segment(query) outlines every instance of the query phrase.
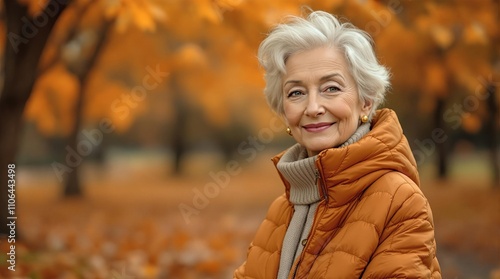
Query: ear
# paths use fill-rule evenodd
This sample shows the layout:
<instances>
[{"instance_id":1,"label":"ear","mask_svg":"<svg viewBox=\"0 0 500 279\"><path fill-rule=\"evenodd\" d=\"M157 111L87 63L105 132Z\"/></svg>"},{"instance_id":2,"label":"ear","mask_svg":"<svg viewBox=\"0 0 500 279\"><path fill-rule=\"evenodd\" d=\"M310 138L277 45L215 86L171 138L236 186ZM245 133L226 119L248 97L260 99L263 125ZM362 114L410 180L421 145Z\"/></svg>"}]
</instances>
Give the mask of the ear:
<instances>
[{"instance_id":1,"label":"ear","mask_svg":"<svg viewBox=\"0 0 500 279\"><path fill-rule=\"evenodd\" d=\"M361 105L361 112L366 115L370 115L369 114L373 106L373 100L365 99L365 100Z\"/></svg>"}]
</instances>

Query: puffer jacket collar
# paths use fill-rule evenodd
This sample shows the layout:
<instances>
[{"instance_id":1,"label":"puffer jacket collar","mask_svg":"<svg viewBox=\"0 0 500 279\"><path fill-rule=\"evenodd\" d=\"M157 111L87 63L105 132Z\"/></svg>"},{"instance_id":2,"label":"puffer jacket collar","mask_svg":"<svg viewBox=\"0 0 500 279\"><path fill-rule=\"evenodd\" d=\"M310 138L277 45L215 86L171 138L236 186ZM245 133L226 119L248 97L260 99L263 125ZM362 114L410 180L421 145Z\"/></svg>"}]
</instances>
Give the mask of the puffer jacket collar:
<instances>
[{"instance_id":1,"label":"puffer jacket collar","mask_svg":"<svg viewBox=\"0 0 500 279\"><path fill-rule=\"evenodd\" d=\"M344 205L358 196L377 179L388 172L395 171L403 173L419 185L419 181L416 163L405 138L400 124L395 112L389 109L380 109L376 114L372 121L371 131L358 141L345 147L326 149L319 153L315 163L319 174L318 186L328 207L336 207ZM290 185L284 177L280 174L286 189L287 198L289 199ZM272 159L276 165L284 151Z\"/></svg>"}]
</instances>

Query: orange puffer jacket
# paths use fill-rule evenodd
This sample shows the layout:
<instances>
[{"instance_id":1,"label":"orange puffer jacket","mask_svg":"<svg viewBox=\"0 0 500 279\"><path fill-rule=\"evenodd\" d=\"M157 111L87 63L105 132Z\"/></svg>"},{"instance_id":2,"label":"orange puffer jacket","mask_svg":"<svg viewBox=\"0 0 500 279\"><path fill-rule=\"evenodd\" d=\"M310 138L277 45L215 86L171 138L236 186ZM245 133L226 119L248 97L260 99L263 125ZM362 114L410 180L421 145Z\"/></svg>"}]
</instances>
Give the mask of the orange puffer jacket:
<instances>
[{"instance_id":1,"label":"orange puffer jacket","mask_svg":"<svg viewBox=\"0 0 500 279\"><path fill-rule=\"evenodd\" d=\"M419 179L415 161L396 115L392 110L384 109L378 111L372 122L371 131L357 142L342 148L333 148L322 151L315 162L320 175L318 186L323 195L315 213L313 224L302 253L293 264L289 278L441 278L439 265L437 260L432 213L428 202L419 188ZM287 192L274 201L249 248L246 262L235 271L234 278L270 279L277 277L283 240L293 213L293 206L289 201L289 183L282 177ZM280 155L273 159L275 164L279 161Z\"/></svg>"}]
</instances>

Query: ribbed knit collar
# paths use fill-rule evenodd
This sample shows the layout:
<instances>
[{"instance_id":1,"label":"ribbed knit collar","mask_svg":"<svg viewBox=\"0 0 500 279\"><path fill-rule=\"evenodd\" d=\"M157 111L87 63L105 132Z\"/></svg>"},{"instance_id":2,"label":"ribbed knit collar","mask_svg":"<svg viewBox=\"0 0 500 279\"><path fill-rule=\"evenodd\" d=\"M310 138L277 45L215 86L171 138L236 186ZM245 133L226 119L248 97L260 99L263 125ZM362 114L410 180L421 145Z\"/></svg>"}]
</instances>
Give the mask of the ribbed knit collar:
<instances>
[{"instance_id":1,"label":"ribbed knit collar","mask_svg":"<svg viewBox=\"0 0 500 279\"><path fill-rule=\"evenodd\" d=\"M320 194L316 186L316 172L315 161L317 156L307 157L307 151L301 144L296 144L284 153L284 154L278 163L277 168L280 172L290 184L290 201L294 204L311 204L320 200Z\"/></svg>"},{"instance_id":2,"label":"ribbed knit collar","mask_svg":"<svg viewBox=\"0 0 500 279\"><path fill-rule=\"evenodd\" d=\"M290 184L290 202L298 205L303 204L311 204L319 201L321 197L316 181L316 168L315 163L317 156L307 157L307 150L301 145L297 143L285 152L276 166L278 170ZM370 131L370 123L365 123L360 125L353 135L345 142L338 147L344 147L358 141L361 138Z\"/></svg>"}]
</instances>

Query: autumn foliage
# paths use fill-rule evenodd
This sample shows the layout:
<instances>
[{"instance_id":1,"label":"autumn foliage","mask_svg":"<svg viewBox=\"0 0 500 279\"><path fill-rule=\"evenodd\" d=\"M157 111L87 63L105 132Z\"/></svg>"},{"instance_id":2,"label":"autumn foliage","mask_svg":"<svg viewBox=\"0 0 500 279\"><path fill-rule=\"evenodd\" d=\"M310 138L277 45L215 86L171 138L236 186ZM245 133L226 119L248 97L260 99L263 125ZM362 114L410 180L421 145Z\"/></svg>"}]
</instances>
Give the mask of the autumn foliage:
<instances>
[{"instance_id":1,"label":"autumn foliage","mask_svg":"<svg viewBox=\"0 0 500 279\"><path fill-rule=\"evenodd\" d=\"M147 1L89 1L81 0L72 2L58 21L39 63L41 72L25 111L27 121L34 121L44 135L69 135L75 116L72 112L78 92L83 85L77 82L78 69L94 50L97 34L107 20L113 24L107 32L108 42L101 50L97 64L86 82L83 115L85 125L92 125L103 118L110 118L120 133L130 128L135 118L143 113L150 104L149 99L136 103L125 117L112 108L113 102L131 94L133 87L140 84L145 74L145 66L158 66L171 74L157 88L146 93L162 93L165 111L174 111L176 107L169 107L176 94L202 110L208 121L217 126L225 126L242 110L260 125L265 125L269 115L260 95L263 86L262 73L255 58L256 48L266 32L287 14L301 14L303 6L326 10L345 17L374 36L377 51L382 62L388 65L393 74L393 90L403 97L410 94L423 95L419 102L418 111L431 112L436 105L428 97L447 98L454 94L474 94L479 85L478 76L492 80L494 72L493 65L498 56L499 27L497 14L498 6L494 1L472 2L448 1L437 3L430 1L366 1L291 1ZM42 1L24 1L32 15L42 11ZM484 121L486 107L470 113L480 121ZM465 121L464 128L469 131L477 130L471 121ZM165 113L166 121L175 121L175 114Z\"/></svg>"},{"instance_id":2,"label":"autumn foliage","mask_svg":"<svg viewBox=\"0 0 500 279\"><path fill-rule=\"evenodd\" d=\"M255 58L256 47L267 31L287 14L300 14L302 5L342 15L374 36L377 51L382 62L388 65L393 74L393 90L402 97L413 94L421 95L418 110L424 112L432 111L436 104L429 97L447 98L454 94L474 94L479 85L478 77L493 80L493 65L498 56L499 26L495 10L499 10L494 1L473 2L447 1L440 3L429 1L408 2L390 1L320 1L217 1L99 1L95 3L79 0L72 3L59 19L38 66L42 69L25 112L28 121L34 121L44 135L68 135L71 131L74 116L71 112L80 86L74 72L93 51L97 33L106 21L111 21L113 26L107 33L108 43L102 48L99 60L86 85L83 114L85 125L92 125L105 117L111 119L120 132L130 128L135 118L143 113L150 104L148 100L136 104L125 117L112 108L113 102L130 93L134 86L138 85L145 74L145 67L158 65L171 75L149 94L162 93L165 111L174 111L176 107L168 107L178 93L192 105L201 109L209 122L217 126L227 125L242 110L260 125L265 125L269 115L260 95L263 86L262 75ZM40 1L25 1L31 14L39 13L43 6ZM471 112L480 122L484 121L486 107ZM471 122L466 120L463 128L472 132L478 129ZM166 121L175 121L175 114L165 113Z\"/></svg>"}]
</instances>

